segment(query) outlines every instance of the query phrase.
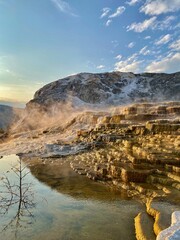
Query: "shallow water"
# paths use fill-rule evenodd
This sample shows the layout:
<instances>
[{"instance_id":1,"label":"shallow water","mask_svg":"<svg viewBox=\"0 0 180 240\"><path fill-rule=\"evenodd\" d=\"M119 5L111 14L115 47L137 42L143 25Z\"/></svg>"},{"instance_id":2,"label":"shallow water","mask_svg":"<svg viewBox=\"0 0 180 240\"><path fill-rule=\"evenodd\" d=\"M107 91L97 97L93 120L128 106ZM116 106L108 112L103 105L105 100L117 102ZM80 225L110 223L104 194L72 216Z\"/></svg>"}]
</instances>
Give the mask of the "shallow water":
<instances>
[{"instance_id":1,"label":"shallow water","mask_svg":"<svg viewBox=\"0 0 180 240\"><path fill-rule=\"evenodd\" d=\"M0 216L0 231L5 230L1 232L0 239L7 240L15 239L22 240L28 239L33 240L43 239L44 240L116 240L131 240L135 239L134 228L134 217L142 210L144 210L144 206L140 203L127 197L125 192L118 192L100 184L92 181L83 176L78 175L71 170L66 163L62 165L58 162L54 163L40 164L29 166L30 173L23 178L23 184L33 183L31 188L26 191L26 185L23 185L23 189L27 194L26 200L35 203L28 209L22 209L17 218L18 203L10 206L6 214ZM15 184L19 185L19 179L16 173L12 171L12 166L19 167L19 157L12 155L0 159L0 175L4 173L10 181L11 185ZM0 191L4 191L2 177L0 177ZM28 169L24 169L22 173L27 173Z\"/></svg>"}]
</instances>

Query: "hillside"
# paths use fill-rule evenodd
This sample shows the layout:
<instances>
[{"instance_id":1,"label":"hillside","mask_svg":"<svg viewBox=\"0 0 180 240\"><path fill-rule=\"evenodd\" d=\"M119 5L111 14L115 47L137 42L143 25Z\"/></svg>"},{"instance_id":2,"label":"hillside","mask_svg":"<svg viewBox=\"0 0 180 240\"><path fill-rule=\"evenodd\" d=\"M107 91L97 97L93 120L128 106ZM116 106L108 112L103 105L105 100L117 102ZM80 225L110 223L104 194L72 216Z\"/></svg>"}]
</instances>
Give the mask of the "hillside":
<instances>
[{"instance_id":1,"label":"hillside","mask_svg":"<svg viewBox=\"0 0 180 240\"><path fill-rule=\"evenodd\" d=\"M27 109L31 109L38 106L44 107L51 106L58 103L70 103L73 107L95 105L115 105L146 101L161 101L180 100L180 72L171 74L159 73L144 73L140 74L116 72L111 72L109 73L101 73L97 74L87 73L82 73L61 79L46 85L36 92L33 99L27 104Z\"/></svg>"}]
</instances>

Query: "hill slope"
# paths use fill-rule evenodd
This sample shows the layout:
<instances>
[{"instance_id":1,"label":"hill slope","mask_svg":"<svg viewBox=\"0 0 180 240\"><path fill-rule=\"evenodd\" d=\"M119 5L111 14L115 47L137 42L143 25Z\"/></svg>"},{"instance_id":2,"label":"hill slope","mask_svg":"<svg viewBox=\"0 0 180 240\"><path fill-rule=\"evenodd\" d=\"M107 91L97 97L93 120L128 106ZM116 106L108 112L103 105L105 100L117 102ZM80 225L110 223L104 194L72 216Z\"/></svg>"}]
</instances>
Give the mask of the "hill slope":
<instances>
[{"instance_id":1,"label":"hill slope","mask_svg":"<svg viewBox=\"0 0 180 240\"><path fill-rule=\"evenodd\" d=\"M73 106L91 105L98 104L104 104L113 105L143 101L153 101L180 100L180 72L172 74L158 73L147 73L139 74L116 72L110 73L101 73L97 74L87 73L82 73L64 78L51 83L46 85L35 93L34 98L27 104L27 108L32 108L35 106L44 106L44 107L52 105L55 103L64 103L71 102Z\"/></svg>"}]
</instances>

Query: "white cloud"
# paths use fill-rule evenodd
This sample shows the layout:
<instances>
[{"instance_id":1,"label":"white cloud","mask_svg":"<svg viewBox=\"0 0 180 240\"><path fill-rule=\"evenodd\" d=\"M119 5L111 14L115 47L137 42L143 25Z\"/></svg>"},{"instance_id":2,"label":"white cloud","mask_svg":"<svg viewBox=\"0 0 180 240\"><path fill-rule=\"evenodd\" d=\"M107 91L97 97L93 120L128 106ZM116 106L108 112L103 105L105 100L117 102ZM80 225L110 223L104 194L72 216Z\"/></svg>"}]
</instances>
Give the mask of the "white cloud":
<instances>
[{"instance_id":1,"label":"white cloud","mask_svg":"<svg viewBox=\"0 0 180 240\"><path fill-rule=\"evenodd\" d=\"M169 48L175 51L180 51L180 39L179 39L175 41L169 45Z\"/></svg>"},{"instance_id":2,"label":"white cloud","mask_svg":"<svg viewBox=\"0 0 180 240\"><path fill-rule=\"evenodd\" d=\"M125 61L124 62L122 61L119 62L115 64L115 69L116 71L127 72L132 72L136 73L139 72L140 66L140 65L142 61L135 61L131 63L129 63Z\"/></svg>"},{"instance_id":3,"label":"white cloud","mask_svg":"<svg viewBox=\"0 0 180 240\"><path fill-rule=\"evenodd\" d=\"M140 71L141 63L144 61L137 60L137 54L133 54L133 55L126 59L127 60L117 62L116 64L115 62L115 69L114 69L115 71L128 72L138 72Z\"/></svg>"},{"instance_id":4,"label":"white cloud","mask_svg":"<svg viewBox=\"0 0 180 240\"><path fill-rule=\"evenodd\" d=\"M122 54L121 56L120 54L116 56L115 59L120 60L121 60L122 56Z\"/></svg>"},{"instance_id":5,"label":"white cloud","mask_svg":"<svg viewBox=\"0 0 180 240\"><path fill-rule=\"evenodd\" d=\"M106 67L103 65L99 65L95 68L100 69L104 69Z\"/></svg>"},{"instance_id":6,"label":"white cloud","mask_svg":"<svg viewBox=\"0 0 180 240\"><path fill-rule=\"evenodd\" d=\"M141 1L142 0L132 0L128 2L126 2L126 3L131 6L132 6Z\"/></svg>"},{"instance_id":7,"label":"white cloud","mask_svg":"<svg viewBox=\"0 0 180 240\"><path fill-rule=\"evenodd\" d=\"M128 45L128 48L132 48L136 45L135 44L134 42L130 42Z\"/></svg>"},{"instance_id":8,"label":"white cloud","mask_svg":"<svg viewBox=\"0 0 180 240\"><path fill-rule=\"evenodd\" d=\"M174 72L179 71L180 61L180 53L173 53L175 54L170 54L164 58L158 61L155 61L151 63L151 64L146 67L146 71L149 72Z\"/></svg>"},{"instance_id":9,"label":"white cloud","mask_svg":"<svg viewBox=\"0 0 180 240\"><path fill-rule=\"evenodd\" d=\"M112 18L115 18L119 16L124 12L126 8L123 6L119 6L113 14L109 15L109 13L111 10L112 9L108 8L107 7L102 9L103 13L101 14L100 18L108 17L109 18L106 22L105 25L108 27L112 22Z\"/></svg>"},{"instance_id":10,"label":"white cloud","mask_svg":"<svg viewBox=\"0 0 180 240\"><path fill-rule=\"evenodd\" d=\"M155 45L162 45L168 43L171 39L171 35L169 34L165 34L167 35L161 36L159 40L155 41Z\"/></svg>"},{"instance_id":11,"label":"white cloud","mask_svg":"<svg viewBox=\"0 0 180 240\"><path fill-rule=\"evenodd\" d=\"M173 21L177 18L174 16L168 16L166 17L162 20L157 20L157 17L154 16L149 19L147 19L142 22L137 23L133 23L129 26L127 26L127 31L134 30L132 31L138 32L142 32L148 29L148 28L154 30L172 30L176 27L172 26L172 21ZM149 38L144 38L147 39Z\"/></svg>"},{"instance_id":12,"label":"white cloud","mask_svg":"<svg viewBox=\"0 0 180 240\"><path fill-rule=\"evenodd\" d=\"M112 20L109 19L109 21L108 19L105 25L108 26L112 23Z\"/></svg>"},{"instance_id":13,"label":"white cloud","mask_svg":"<svg viewBox=\"0 0 180 240\"><path fill-rule=\"evenodd\" d=\"M161 21L157 21L156 28L156 29L163 30L168 29L170 30L174 27L171 25L172 21L173 21L177 18L174 16L168 16L166 17L165 18L165 19Z\"/></svg>"},{"instance_id":14,"label":"white cloud","mask_svg":"<svg viewBox=\"0 0 180 240\"><path fill-rule=\"evenodd\" d=\"M109 16L109 18L114 18L119 16L124 12L126 8L123 6L119 6L114 13Z\"/></svg>"},{"instance_id":15,"label":"white cloud","mask_svg":"<svg viewBox=\"0 0 180 240\"><path fill-rule=\"evenodd\" d=\"M101 18L103 18L107 16L111 10L110 8L106 7L102 9L102 13L100 17Z\"/></svg>"},{"instance_id":16,"label":"white cloud","mask_svg":"<svg viewBox=\"0 0 180 240\"><path fill-rule=\"evenodd\" d=\"M136 32L142 32L148 29L149 28L153 28L156 23L156 19L157 19L156 17L152 17L152 18L144 20L145 21L137 23L136 22L132 23L130 26L127 26L127 31L131 31L132 30Z\"/></svg>"},{"instance_id":17,"label":"white cloud","mask_svg":"<svg viewBox=\"0 0 180 240\"><path fill-rule=\"evenodd\" d=\"M51 1L60 12L66 13L71 15L72 16L76 17L78 16L74 13L73 13L72 9L68 3L62 0L51 0Z\"/></svg>"},{"instance_id":18,"label":"white cloud","mask_svg":"<svg viewBox=\"0 0 180 240\"><path fill-rule=\"evenodd\" d=\"M140 12L144 12L145 14L152 15L159 15L165 13L178 11L180 8L180 1L178 0L147 0L145 4L140 8Z\"/></svg>"},{"instance_id":19,"label":"white cloud","mask_svg":"<svg viewBox=\"0 0 180 240\"><path fill-rule=\"evenodd\" d=\"M146 36L144 39L146 40L151 39L151 36Z\"/></svg>"},{"instance_id":20,"label":"white cloud","mask_svg":"<svg viewBox=\"0 0 180 240\"><path fill-rule=\"evenodd\" d=\"M150 50L147 49L147 46L146 46L142 48L139 53L141 55L145 55L143 56L150 54Z\"/></svg>"}]
</instances>

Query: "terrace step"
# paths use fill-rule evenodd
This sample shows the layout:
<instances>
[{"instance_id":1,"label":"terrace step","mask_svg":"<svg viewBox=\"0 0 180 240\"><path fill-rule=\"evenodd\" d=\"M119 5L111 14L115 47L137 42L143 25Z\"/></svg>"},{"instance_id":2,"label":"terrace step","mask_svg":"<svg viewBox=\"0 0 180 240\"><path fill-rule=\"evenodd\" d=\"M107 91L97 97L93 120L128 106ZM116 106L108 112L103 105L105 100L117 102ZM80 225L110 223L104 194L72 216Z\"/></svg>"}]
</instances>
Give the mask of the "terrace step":
<instances>
[{"instance_id":1,"label":"terrace step","mask_svg":"<svg viewBox=\"0 0 180 240\"><path fill-rule=\"evenodd\" d=\"M171 225L171 214L175 211L176 211L180 210L180 207L174 203L169 201L170 202L165 202L160 198L154 198L154 199L147 202L146 206L146 210L148 214L154 218L154 227L153 225L154 233L157 235L163 230L167 228Z\"/></svg>"},{"instance_id":2,"label":"terrace step","mask_svg":"<svg viewBox=\"0 0 180 240\"><path fill-rule=\"evenodd\" d=\"M138 240L155 240L156 238L156 237L153 230L154 220L148 213L144 212L140 212L135 218L134 220L135 224L135 228L136 238Z\"/></svg>"}]
</instances>

